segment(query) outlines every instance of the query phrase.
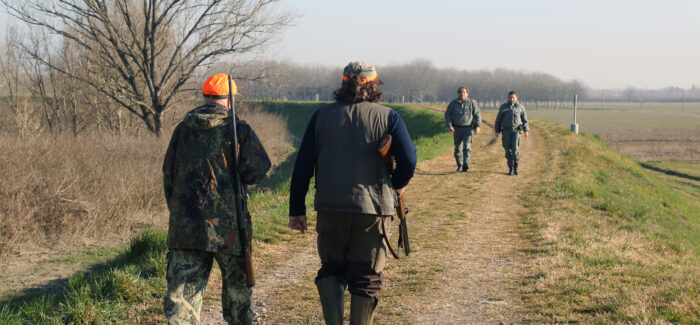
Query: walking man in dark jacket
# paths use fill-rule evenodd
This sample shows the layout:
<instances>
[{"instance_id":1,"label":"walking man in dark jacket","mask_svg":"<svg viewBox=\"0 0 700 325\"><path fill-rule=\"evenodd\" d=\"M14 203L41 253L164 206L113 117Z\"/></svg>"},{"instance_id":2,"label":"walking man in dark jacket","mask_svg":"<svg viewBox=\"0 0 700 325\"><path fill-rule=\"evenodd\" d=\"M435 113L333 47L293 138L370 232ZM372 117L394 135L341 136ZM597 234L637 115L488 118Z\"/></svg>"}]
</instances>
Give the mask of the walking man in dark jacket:
<instances>
[{"instance_id":1,"label":"walking man in dark jacket","mask_svg":"<svg viewBox=\"0 0 700 325\"><path fill-rule=\"evenodd\" d=\"M469 90L466 86L458 88L458 97L450 102L445 112L445 121L449 131L453 133L454 145L455 145L454 156L456 160L458 172L467 172L469 168L469 164L471 156L472 135L480 132L481 115L479 106L475 100L468 98Z\"/></svg>"},{"instance_id":2,"label":"walking man in dark jacket","mask_svg":"<svg viewBox=\"0 0 700 325\"><path fill-rule=\"evenodd\" d=\"M520 143L520 133L524 131L524 136L528 138L529 132L529 125L525 109L525 107L518 102L518 97L515 91L508 92L508 101L501 105L494 124L495 138L501 132L503 133L502 142L505 151L505 155L509 169L508 175L519 174L518 168L520 157L519 147Z\"/></svg>"},{"instance_id":3,"label":"walking man in dark jacket","mask_svg":"<svg viewBox=\"0 0 700 325\"><path fill-rule=\"evenodd\" d=\"M383 229L389 229L397 193L402 193L413 175L416 163L416 152L404 123L396 111L375 103L383 96L378 87L382 84L373 65L365 62L351 62L344 69L342 86L334 92L336 102L323 106L315 112L307 126L295 164L290 187L290 210L289 224L292 229L306 231L306 209L304 201L310 181L315 171L316 188L314 205L317 212L318 251L322 264L315 281L318 289L326 324L342 324L344 291L347 286L351 294L350 324L371 324L373 312L377 304L382 283L382 273L387 257L386 243L382 240ZM390 133L394 141L390 150L395 157L396 169L390 174L377 150L380 139Z\"/></svg>"},{"instance_id":4,"label":"walking man in dark jacket","mask_svg":"<svg viewBox=\"0 0 700 325\"><path fill-rule=\"evenodd\" d=\"M233 119L230 108L228 75L216 74L207 79L203 88L205 104L190 111L174 130L163 164L163 180L165 196L170 214L168 236L167 292L164 301L164 312L170 324L199 324L203 293L206 287L213 262L215 258L222 273L222 306L224 319L230 324L252 324L251 299L252 289L246 285L243 254L239 237L237 218L247 218L248 229L252 229L251 221L245 216L238 216L236 212L233 171L230 164L232 160ZM235 117L239 147L239 167L237 171L243 184L255 184L261 181L270 167L270 161L260 141L250 126Z\"/></svg>"}]
</instances>

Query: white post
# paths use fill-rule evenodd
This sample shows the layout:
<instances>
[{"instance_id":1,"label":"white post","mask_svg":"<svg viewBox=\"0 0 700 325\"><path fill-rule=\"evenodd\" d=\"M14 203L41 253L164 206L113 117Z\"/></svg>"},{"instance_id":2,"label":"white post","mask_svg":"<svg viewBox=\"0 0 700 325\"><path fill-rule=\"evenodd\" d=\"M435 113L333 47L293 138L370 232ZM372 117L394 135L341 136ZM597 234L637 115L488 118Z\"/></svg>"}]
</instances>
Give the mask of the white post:
<instances>
[{"instance_id":1,"label":"white post","mask_svg":"<svg viewBox=\"0 0 700 325\"><path fill-rule=\"evenodd\" d=\"M573 132L576 134L580 133L579 132L579 126L577 123L577 99L578 95L576 94L574 98L574 104L573 109L574 113L573 124L571 124L571 132Z\"/></svg>"}]
</instances>

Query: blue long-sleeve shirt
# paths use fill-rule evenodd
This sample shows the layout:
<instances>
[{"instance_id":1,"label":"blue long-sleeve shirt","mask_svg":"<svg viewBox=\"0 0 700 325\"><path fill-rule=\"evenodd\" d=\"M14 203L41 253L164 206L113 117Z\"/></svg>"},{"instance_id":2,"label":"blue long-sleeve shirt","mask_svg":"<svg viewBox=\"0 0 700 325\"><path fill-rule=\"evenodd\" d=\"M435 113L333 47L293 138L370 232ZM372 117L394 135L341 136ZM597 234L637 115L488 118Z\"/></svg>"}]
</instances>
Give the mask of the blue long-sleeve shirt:
<instances>
[{"instance_id":1,"label":"blue long-sleeve shirt","mask_svg":"<svg viewBox=\"0 0 700 325\"><path fill-rule=\"evenodd\" d=\"M310 181L314 174L315 164L315 135L317 111L311 118L305 132L295 163L290 186L290 201L289 216L298 216L306 214L305 197L308 191ZM416 150L412 142L404 121L396 111L392 110L389 114L388 119L388 132L392 137L392 141L391 152L394 156L396 167L391 176L394 188L402 188L409 184L409 180L413 177L417 160Z\"/></svg>"}]
</instances>

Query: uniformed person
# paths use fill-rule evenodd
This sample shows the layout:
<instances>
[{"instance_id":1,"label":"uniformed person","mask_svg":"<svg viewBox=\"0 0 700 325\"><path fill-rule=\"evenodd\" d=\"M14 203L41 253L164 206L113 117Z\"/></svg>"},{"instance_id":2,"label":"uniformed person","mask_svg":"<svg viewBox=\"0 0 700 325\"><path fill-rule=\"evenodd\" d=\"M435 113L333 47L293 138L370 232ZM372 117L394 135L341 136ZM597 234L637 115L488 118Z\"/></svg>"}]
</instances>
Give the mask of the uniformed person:
<instances>
[{"instance_id":1,"label":"uniformed person","mask_svg":"<svg viewBox=\"0 0 700 325\"><path fill-rule=\"evenodd\" d=\"M305 198L311 178L315 174L315 209L317 213L318 252L322 264L315 281L319 294L326 324L343 324L343 299L346 286L351 294L350 324L370 324L382 284L382 273L387 257L386 245L382 238L382 229L389 229L397 192L401 194L414 174L416 162L416 152L404 123L397 112L375 103L383 97L378 87L382 84L373 65L365 62L351 62L344 69L341 88L334 91L335 102L319 108L312 117L306 129L295 164L290 187L290 201L289 224L292 229L306 231L306 215ZM381 138L387 134L392 134L393 143L390 149L395 158L397 168L390 175L377 149Z\"/></svg>"},{"instance_id":2,"label":"uniformed person","mask_svg":"<svg viewBox=\"0 0 700 325\"><path fill-rule=\"evenodd\" d=\"M502 139L502 143L505 150L505 155L509 169L508 175L519 175L518 167L520 156L519 148L520 142L520 133L524 131L524 136L528 137L529 127L525 107L518 102L518 97L515 91L508 92L508 101L501 105L494 124L495 138L501 131L503 134Z\"/></svg>"},{"instance_id":3,"label":"uniformed person","mask_svg":"<svg viewBox=\"0 0 700 325\"><path fill-rule=\"evenodd\" d=\"M222 276L222 306L224 319L230 324L252 324L251 299L252 289L246 285L243 257L238 230L236 210L234 196L234 180L231 167L233 129L229 98L229 80L227 74L217 74L208 78L203 87L204 105L189 111L175 129L165 156L163 167L164 191L170 214L168 240L167 292L164 301L164 312L170 324L199 324L203 293L206 287L213 261L217 260ZM238 172L243 185L261 182L270 167L270 161L259 139L249 125L236 117L236 125L240 151Z\"/></svg>"},{"instance_id":4,"label":"uniformed person","mask_svg":"<svg viewBox=\"0 0 700 325\"><path fill-rule=\"evenodd\" d=\"M453 133L454 145L455 145L454 156L456 160L458 172L467 172L469 168L469 164L471 156L472 133L477 134L480 132L481 117L479 105L475 100L468 98L469 93L469 89L463 86L458 89L458 97L449 103L445 112L445 120L447 128Z\"/></svg>"}]
</instances>

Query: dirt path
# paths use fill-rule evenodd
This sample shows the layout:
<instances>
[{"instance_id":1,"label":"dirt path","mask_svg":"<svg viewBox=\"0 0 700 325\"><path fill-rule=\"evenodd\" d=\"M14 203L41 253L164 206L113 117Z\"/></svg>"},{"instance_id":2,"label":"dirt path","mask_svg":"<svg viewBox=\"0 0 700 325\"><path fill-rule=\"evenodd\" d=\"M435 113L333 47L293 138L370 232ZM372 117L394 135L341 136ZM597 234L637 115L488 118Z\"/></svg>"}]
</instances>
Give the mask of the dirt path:
<instances>
[{"instance_id":1,"label":"dirt path","mask_svg":"<svg viewBox=\"0 0 700 325\"><path fill-rule=\"evenodd\" d=\"M519 196L542 170L545 148L535 129L529 138L521 140L521 176L508 176L500 138L496 141L486 125L483 133L475 137L472 164L468 173L457 173L451 151L431 160L420 164L406 194L410 204L409 227L413 252L410 257L397 261L390 261L384 273L385 285L375 319L376 324L467 324L522 323L524 318L520 296L520 283L524 276L525 262L521 250L528 245L521 235L520 204ZM319 264L315 249L315 233L313 231L294 244L260 258L280 258L283 262L265 267L259 274L253 297L257 322L261 324L297 324L322 323L322 315L313 279ZM202 324L224 324L217 295L204 304ZM211 287L212 291L219 292L219 288ZM349 310L346 298L346 317Z\"/></svg>"}]
</instances>

